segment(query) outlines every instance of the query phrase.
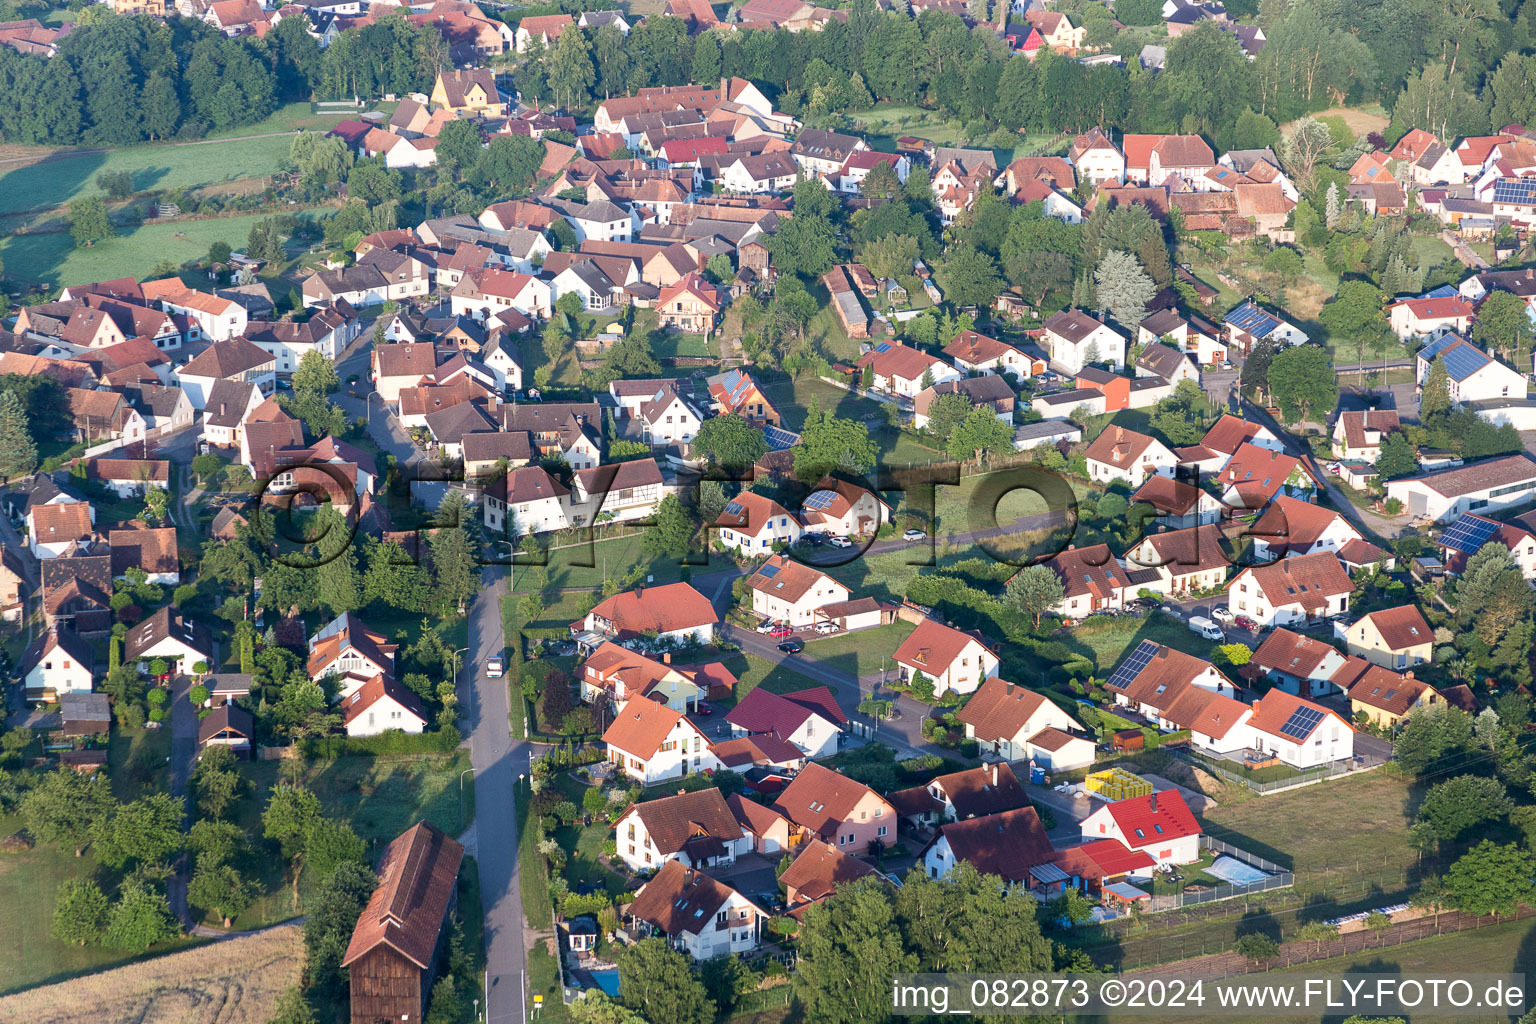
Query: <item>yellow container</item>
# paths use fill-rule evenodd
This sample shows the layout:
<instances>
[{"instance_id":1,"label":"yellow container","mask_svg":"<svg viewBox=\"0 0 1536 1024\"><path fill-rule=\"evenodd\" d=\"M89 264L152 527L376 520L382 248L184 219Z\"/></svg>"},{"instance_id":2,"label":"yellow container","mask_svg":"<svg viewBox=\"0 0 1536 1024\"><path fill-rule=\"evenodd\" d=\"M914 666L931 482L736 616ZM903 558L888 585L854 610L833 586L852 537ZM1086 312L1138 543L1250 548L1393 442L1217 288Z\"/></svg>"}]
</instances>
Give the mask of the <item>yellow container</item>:
<instances>
[{"instance_id":1,"label":"yellow container","mask_svg":"<svg viewBox=\"0 0 1536 1024\"><path fill-rule=\"evenodd\" d=\"M1128 771L1118 768L1113 768L1088 775L1085 781L1086 789L1111 801L1118 801L1150 795L1155 790L1151 783Z\"/></svg>"}]
</instances>

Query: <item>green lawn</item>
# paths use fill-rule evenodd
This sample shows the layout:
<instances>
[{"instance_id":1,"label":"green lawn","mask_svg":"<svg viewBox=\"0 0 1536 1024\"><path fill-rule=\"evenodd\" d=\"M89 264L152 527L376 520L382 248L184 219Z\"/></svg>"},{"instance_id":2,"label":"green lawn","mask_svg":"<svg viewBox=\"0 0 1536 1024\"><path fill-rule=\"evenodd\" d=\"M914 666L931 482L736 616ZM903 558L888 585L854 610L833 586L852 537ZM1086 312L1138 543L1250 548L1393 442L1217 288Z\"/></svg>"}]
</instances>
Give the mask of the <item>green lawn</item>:
<instances>
[{"instance_id":1,"label":"green lawn","mask_svg":"<svg viewBox=\"0 0 1536 1024\"><path fill-rule=\"evenodd\" d=\"M115 728L111 732L108 749L108 770L114 795L120 800L130 801L148 793L165 791L168 784L168 758L171 746L171 730L167 727L158 729L142 729L134 731Z\"/></svg>"},{"instance_id":2,"label":"green lawn","mask_svg":"<svg viewBox=\"0 0 1536 1024\"><path fill-rule=\"evenodd\" d=\"M672 332L659 332L653 336L651 346L653 354L659 358L688 357L718 357L719 353L718 339L701 334L692 334Z\"/></svg>"},{"instance_id":3,"label":"green lawn","mask_svg":"<svg viewBox=\"0 0 1536 1024\"><path fill-rule=\"evenodd\" d=\"M131 959L121 951L97 947L79 947L60 943L50 935L58 887L65 881L90 877L96 871L96 862L89 852L82 858L74 858L73 851L41 844L26 853L0 853L0 920L6 923L0 929L0 994L102 968ZM0 837L8 837L23 827L19 817L0 817ZM156 954L183 944L178 942L155 948Z\"/></svg>"},{"instance_id":4,"label":"green lawn","mask_svg":"<svg viewBox=\"0 0 1536 1024\"><path fill-rule=\"evenodd\" d=\"M1129 616L1093 617L1053 638L1062 640L1095 660L1098 678L1105 678L1135 644L1147 638L1164 645L1209 660L1213 644L1192 632L1181 623L1161 613L1154 613L1143 620Z\"/></svg>"},{"instance_id":5,"label":"green lawn","mask_svg":"<svg viewBox=\"0 0 1536 1024\"><path fill-rule=\"evenodd\" d=\"M10 280L18 284L77 284L126 276L141 277L161 261L181 262L202 259L215 241L222 241L237 249L244 247L251 228L273 214L264 214L158 224L150 222L87 248L76 248L68 232L0 237L0 252Z\"/></svg>"},{"instance_id":6,"label":"green lawn","mask_svg":"<svg viewBox=\"0 0 1536 1024\"><path fill-rule=\"evenodd\" d=\"M738 677L733 699L738 702L754 689L760 686L773 693L787 693L823 685L819 682L801 674L793 668L793 659L782 665L748 654L735 654L720 659L723 664Z\"/></svg>"},{"instance_id":7,"label":"green lawn","mask_svg":"<svg viewBox=\"0 0 1536 1024\"><path fill-rule=\"evenodd\" d=\"M1401 779L1376 771L1265 797L1224 804L1204 815L1207 834L1294 869L1299 891L1318 891L1329 885L1373 878L1388 892L1402 885L1400 873L1414 869L1420 863L1408 832L1413 802L1408 785Z\"/></svg>"},{"instance_id":8,"label":"green lawn","mask_svg":"<svg viewBox=\"0 0 1536 1024\"><path fill-rule=\"evenodd\" d=\"M79 196L99 193L95 178L101 171L126 171L132 174L136 191L158 190L207 185L236 179L270 175L276 171L280 160L287 156L291 142L287 136L222 142L208 145L155 145L113 150L105 154L68 155L15 169L0 175L0 215L66 203ZM239 134L259 133L247 128Z\"/></svg>"},{"instance_id":9,"label":"green lawn","mask_svg":"<svg viewBox=\"0 0 1536 1024\"><path fill-rule=\"evenodd\" d=\"M879 103L870 109L849 113L857 130L868 135L869 144L878 151L895 152L897 138L908 135L930 141L941 146L965 146L963 127L959 122L946 119L940 113L914 106L891 103ZM1016 157L1041 154L1064 145L1060 137L1049 135L1019 136L1019 143L1013 148L992 148L999 169ZM969 148L990 148L979 143Z\"/></svg>"},{"instance_id":10,"label":"green lawn","mask_svg":"<svg viewBox=\"0 0 1536 1024\"><path fill-rule=\"evenodd\" d=\"M814 637L808 641L806 654L832 667L861 676L881 671L882 665L888 669L895 666L890 657L915 629L913 624L897 620L890 624L866 630L823 637Z\"/></svg>"}]
</instances>

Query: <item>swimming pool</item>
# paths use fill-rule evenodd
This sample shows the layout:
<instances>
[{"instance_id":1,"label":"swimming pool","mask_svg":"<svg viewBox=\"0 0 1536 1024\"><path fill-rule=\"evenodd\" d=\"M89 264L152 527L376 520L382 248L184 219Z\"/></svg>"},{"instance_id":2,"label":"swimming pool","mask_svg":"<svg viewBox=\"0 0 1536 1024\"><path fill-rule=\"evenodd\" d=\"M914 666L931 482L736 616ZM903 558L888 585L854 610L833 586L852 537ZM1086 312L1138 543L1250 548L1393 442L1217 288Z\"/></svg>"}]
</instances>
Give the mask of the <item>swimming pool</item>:
<instances>
[{"instance_id":1,"label":"swimming pool","mask_svg":"<svg viewBox=\"0 0 1536 1024\"><path fill-rule=\"evenodd\" d=\"M619 972L615 967L590 972L594 980L604 993L611 997L617 997L619 990Z\"/></svg>"},{"instance_id":2,"label":"swimming pool","mask_svg":"<svg viewBox=\"0 0 1536 1024\"><path fill-rule=\"evenodd\" d=\"M1261 881L1269 877L1266 872L1227 855L1222 855L1210 866L1204 869L1205 873L1230 883L1241 885Z\"/></svg>"}]
</instances>

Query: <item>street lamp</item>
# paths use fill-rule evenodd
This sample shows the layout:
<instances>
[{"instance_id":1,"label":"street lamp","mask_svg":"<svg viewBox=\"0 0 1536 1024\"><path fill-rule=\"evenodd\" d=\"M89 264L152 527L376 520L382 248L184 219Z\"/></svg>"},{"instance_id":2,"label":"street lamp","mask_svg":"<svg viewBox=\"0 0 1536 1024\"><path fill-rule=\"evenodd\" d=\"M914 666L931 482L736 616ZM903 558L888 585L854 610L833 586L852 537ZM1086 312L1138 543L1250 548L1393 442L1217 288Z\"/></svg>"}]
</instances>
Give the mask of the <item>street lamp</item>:
<instances>
[{"instance_id":1,"label":"street lamp","mask_svg":"<svg viewBox=\"0 0 1536 1024\"><path fill-rule=\"evenodd\" d=\"M463 781L466 774L472 773L475 769L471 767L463 770L458 777L459 791L459 812L460 830L462 831L465 826L465 818L463 802Z\"/></svg>"}]
</instances>

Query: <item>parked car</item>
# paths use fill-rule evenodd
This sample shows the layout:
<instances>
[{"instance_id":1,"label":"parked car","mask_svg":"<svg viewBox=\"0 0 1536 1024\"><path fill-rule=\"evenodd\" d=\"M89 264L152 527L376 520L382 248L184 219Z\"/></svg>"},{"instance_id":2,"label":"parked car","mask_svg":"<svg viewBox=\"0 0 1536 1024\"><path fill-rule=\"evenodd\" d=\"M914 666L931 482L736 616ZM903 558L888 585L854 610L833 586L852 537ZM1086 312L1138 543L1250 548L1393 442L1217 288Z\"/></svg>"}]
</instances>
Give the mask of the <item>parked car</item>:
<instances>
[{"instance_id":1,"label":"parked car","mask_svg":"<svg viewBox=\"0 0 1536 1024\"><path fill-rule=\"evenodd\" d=\"M1219 625L1213 620L1204 616L1192 616L1187 623L1189 629L1200 635L1205 639L1215 642L1220 643L1225 641L1225 634Z\"/></svg>"},{"instance_id":2,"label":"parked car","mask_svg":"<svg viewBox=\"0 0 1536 1024\"><path fill-rule=\"evenodd\" d=\"M1255 631L1259 630L1259 624L1254 620L1246 616L1239 615L1234 618L1233 625L1244 630Z\"/></svg>"},{"instance_id":3,"label":"parked car","mask_svg":"<svg viewBox=\"0 0 1536 1024\"><path fill-rule=\"evenodd\" d=\"M825 620L816 623L815 628L816 632L822 634L829 634L838 632L840 628L837 623Z\"/></svg>"},{"instance_id":4,"label":"parked car","mask_svg":"<svg viewBox=\"0 0 1536 1024\"><path fill-rule=\"evenodd\" d=\"M787 654L797 654L803 651L805 646L803 641L796 639L788 639L777 644L777 649L781 652Z\"/></svg>"},{"instance_id":5,"label":"parked car","mask_svg":"<svg viewBox=\"0 0 1536 1024\"><path fill-rule=\"evenodd\" d=\"M768 633L774 629L776 625L775 621L771 619L765 619L756 626L756 631L760 633Z\"/></svg>"},{"instance_id":6,"label":"parked car","mask_svg":"<svg viewBox=\"0 0 1536 1024\"><path fill-rule=\"evenodd\" d=\"M820 531L811 531L802 534L801 539L804 543L813 546L818 546L826 541L827 537L825 533Z\"/></svg>"},{"instance_id":7,"label":"parked car","mask_svg":"<svg viewBox=\"0 0 1536 1024\"><path fill-rule=\"evenodd\" d=\"M903 539L908 542L914 542L924 540L927 535L925 531L913 528L906 530L903 534Z\"/></svg>"},{"instance_id":8,"label":"parked car","mask_svg":"<svg viewBox=\"0 0 1536 1024\"><path fill-rule=\"evenodd\" d=\"M711 716L714 711L713 706L704 701L697 701L695 705L694 711L697 715L704 716Z\"/></svg>"},{"instance_id":9,"label":"parked car","mask_svg":"<svg viewBox=\"0 0 1536 1024\"><path fill-rule=\"evenodd\" d=\"M787 637L793 634L793 630L790 626L783 624L777 624L768 630L768 635L773 638L777 639Z\"/></svg>"},{"instance_id":10,"label":"parked car","mask_svg":"<svg viewBox=\"0 0 1536 1024\"><path fill-rule=\"evenodd\" d=\"M1224 626L1235 626L1237 617L1233 614L1228 606L1223 605L1212 608L1210 613L1210 617Z\"/></svg>"},{"instance_id":11,"label":"parked car","mask_svg":"<svg viewBox=\"0 0 1536 1024\"><path fill-rule=\"evenodd\" d=\"M840 536L834 536L829 539L829 543L836 548L848 548L854 546L853 541L846 537Z\"/></svg>"},{"instance_id":12,"label":"parked car","mask_svg":"<svg viewBox=\"0 0 1536 1024\"><path fill-rule=\"evenodd\" d=\"M767 911L776 912L784 908L785 904L778 892L763 891L752 894L751 898Z\"/></svg>"}]
</instances>

